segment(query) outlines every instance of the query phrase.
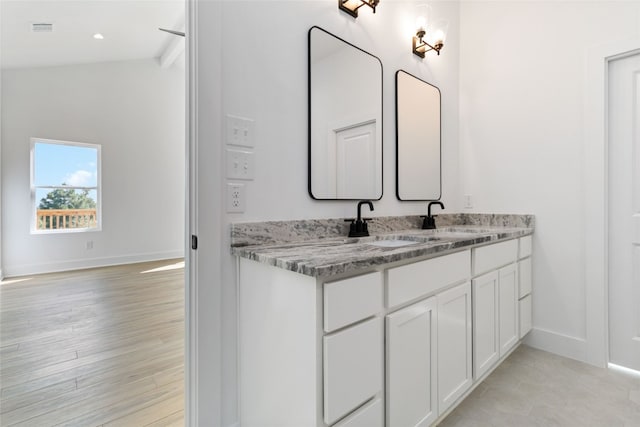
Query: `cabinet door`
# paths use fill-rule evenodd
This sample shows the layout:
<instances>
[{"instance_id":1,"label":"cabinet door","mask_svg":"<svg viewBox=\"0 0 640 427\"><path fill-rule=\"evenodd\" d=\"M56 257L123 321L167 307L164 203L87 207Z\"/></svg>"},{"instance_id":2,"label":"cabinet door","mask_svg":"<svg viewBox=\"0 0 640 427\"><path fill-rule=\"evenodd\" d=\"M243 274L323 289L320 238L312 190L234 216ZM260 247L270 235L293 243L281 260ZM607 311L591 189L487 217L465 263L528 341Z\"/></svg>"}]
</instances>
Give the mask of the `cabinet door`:
<instances>
[{"instance_id":1,"label":"cabinet door","mask_svg":"<svg viewBox=\"0 0 640 427\"><path fill-rule=\"evenodd\" d=\"M495 362L499 359L498 326L498 286L499 276L497 270L479 277L472 281L473 317L473 366L474 378L478 379L492 367Z\"/></svg>"},{"instance_id":2,"label":"cabinet door","mask_svg":"<svg viewBox=\"0 0 640 427\"><path fill-rule=\"evenodd\" d=\"M437 372L438 392L438 412L442 413L458 399L472 385L472 351L471 308L471 284L469 282L437 295L438 314L437 329L438 342L437 347L438 368Z\"/></svg>"},{"instance_id":3,"label":"cabinet door","mask_svg":"<svg viewBox=\"0 0 640 427\"><path fill-rule=\"evenodd\" d=\"M519 300L520 331L519 333L521 340L532 328L532 297L533 296L529 295Z\"/></svg>"},{"instance_id":4,"label":"cabinet door","mask_svg":"<svg viewBox=\"0 0 640 427\"><path fill-rule=\"evenodd\" d=\"M324 356L323 360L324 388L324 417L326 424L331 425L383 390L383 354L383 327L381 318L375 318L339 331L323 338Z\"/></svg>"},{"instance_id":5,"label":"cabinet door","mask_svg":"<svg viewBox=\"0 0 640 427\"><path fill-rule=\"evenodd\" d=\"M429 426L437 417L436 382L436 318L437 300L433 297L386 316L386 425L402 427L417 426Z\"/></svg>"},{"instance_id":6,"label":"cabinet door","mask_svg":"<svg viewBox=\"0 0 640 427\"><path fill-rule=\"evenodd\" d=\"M385 426L383 413L384 411L382 400L378 398L366 404L355 412L334 425L333 427L383 427Z\"/></svg>"},{"instance_id":7,"label":"cabinet door","mask_svg":"<svg viewBox=\"0 0 640 427\"><path fill-rule=\"evenodd\" d=\"M519 298L522 298L530 294L532 290L532 273L531 258L526 258L518 262L519 278Z\"/></svg>"},{"instance_id":8,"label":"cabinet door","mask_svg":"<svg viewBox=\"0 0 640 427\"><path fill-rule=\"evenodd\" d=\"M516 264L511 264L499 270L499 331L500 357L504 356L519 340L518 328L519 319L518 314L518 290L517 271Z\"/></svg>"}]
</instances>

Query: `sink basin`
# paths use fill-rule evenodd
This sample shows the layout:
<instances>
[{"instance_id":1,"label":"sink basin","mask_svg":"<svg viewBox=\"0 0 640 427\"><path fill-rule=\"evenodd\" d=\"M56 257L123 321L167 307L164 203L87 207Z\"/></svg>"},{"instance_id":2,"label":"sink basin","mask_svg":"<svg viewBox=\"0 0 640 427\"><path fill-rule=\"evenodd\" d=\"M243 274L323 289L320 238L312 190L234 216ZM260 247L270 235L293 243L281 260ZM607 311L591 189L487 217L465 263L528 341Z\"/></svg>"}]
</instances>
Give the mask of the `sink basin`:
<instances>
[{"instance_id":1,"label":"sink basin","mask_svg":"<svg viewBox=\"0 0 640 427\"><path fill-rule=\"evenodd\" d=\"M407 246L417 244L421 242L409 240L395 239L386 239L384 240L379 240L372 242L366 243L369 245L386 248L395 248Z\"/></svg>"}]
</instances>

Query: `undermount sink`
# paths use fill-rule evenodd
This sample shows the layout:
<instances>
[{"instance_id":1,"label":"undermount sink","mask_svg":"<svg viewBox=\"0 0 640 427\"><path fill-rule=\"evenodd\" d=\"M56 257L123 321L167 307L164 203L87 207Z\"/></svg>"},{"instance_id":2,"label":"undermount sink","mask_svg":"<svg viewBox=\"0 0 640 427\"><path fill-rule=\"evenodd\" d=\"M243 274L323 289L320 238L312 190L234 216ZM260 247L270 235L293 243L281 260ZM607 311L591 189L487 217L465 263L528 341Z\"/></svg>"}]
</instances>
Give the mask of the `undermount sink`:
<instances>
[{"instance_id":1,"label":"undermount sink","mask_svg":"<svg viewBox=\"0 0 640 427\"><path fill-rule=\"evenodd\" d=\"M417 244L422 242L410 240L396 239L386 239L384 240L379 240L372 242L366 243L369 245L386 248L395 248L407 246Z\"/></svg>"},{"instance_id":2,"label":"undermount sink","mask_svg":"<svg viewBox=\"0 0 640 427\"><path fill-rule=\"evenodd\" d=\"M430 243L446 243L463 239L467 239L473 236L477 236L481 233L486 233L486 230L480 229L466 229L447 227L447 228L428 230L423 230L424 233L417 232L404 235L395 235L379 236L372 241L362 242L368 245L383 248L399 248L412 245Z\"/></svg>"}]
</instances>

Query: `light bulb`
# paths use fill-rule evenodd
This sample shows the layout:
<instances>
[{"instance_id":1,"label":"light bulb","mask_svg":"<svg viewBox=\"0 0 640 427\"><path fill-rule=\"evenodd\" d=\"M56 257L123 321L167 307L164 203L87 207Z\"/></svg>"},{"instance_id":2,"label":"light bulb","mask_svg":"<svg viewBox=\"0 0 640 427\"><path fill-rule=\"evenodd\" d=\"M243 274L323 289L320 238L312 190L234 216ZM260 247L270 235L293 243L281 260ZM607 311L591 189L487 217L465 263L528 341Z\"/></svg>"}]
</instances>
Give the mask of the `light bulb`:
<instances>
[{"instance_id":1,"label":"light bulb","mask_svg":"<svg viewBox=\"0 0 640 427\"><path fill-rule=\"evenodd\" d=\"M426 18L423 16L419 16L416 20L416 31L419 32L423 31L422 32L426 31Z\"/></svg>"}]
</instances>

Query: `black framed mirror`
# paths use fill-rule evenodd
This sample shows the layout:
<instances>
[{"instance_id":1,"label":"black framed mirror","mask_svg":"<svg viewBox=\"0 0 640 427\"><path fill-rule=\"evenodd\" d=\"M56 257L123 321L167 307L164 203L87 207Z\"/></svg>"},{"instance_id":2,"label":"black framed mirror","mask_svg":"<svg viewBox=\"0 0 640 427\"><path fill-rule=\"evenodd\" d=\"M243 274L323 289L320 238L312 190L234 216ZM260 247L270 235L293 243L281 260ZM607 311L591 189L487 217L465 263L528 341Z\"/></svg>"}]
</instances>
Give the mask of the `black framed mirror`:
<instances>
[{"instance_id":1,"label":"black framed mirror","mask_svg":"<svg viewBox=\"0 0 640 427\"><path fill-rule=\"evenodd\" d=\"M396 74L396 194L398 199L404 201L418 201L439 200L441 196L441 94L438 88L418 78L403 70L398 70Z\"/></svg>"},{"instance_id":2,"label":"black framed mirror","mask_svg":"<svg viewBox=\"0 0 640 427\"><path fill-rule=\"evenodd\" d=\"M309 195L316 200L343 200L380 199L383 193L382 136L382 63L377 57L314 25L308 34L309 158Z\"/></svg>"}]
</instances>

